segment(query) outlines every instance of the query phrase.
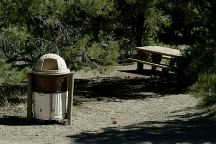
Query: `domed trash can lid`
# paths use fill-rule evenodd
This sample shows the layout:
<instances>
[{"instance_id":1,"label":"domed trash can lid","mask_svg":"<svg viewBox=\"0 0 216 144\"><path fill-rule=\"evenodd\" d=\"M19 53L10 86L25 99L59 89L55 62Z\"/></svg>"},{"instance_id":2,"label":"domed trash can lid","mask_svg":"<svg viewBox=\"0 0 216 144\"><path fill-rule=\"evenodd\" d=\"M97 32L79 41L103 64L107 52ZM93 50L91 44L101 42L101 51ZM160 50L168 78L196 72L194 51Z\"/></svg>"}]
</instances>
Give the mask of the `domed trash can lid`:
<instances>
[{"instance_id":1,"label":"domed trash can lid","mask_svg":"<svg viewBox=\"0 0 216 144\"><path fill-rule=\"evenodd\" d=\"M54 54L49 53L51 54L46 54L40 57L35 64L33 68L33 73L38 74L52 75L65 74L69 73L70 71L67 67L67 66L63 58L58 55Z\"/></svg>"}]
</instances>

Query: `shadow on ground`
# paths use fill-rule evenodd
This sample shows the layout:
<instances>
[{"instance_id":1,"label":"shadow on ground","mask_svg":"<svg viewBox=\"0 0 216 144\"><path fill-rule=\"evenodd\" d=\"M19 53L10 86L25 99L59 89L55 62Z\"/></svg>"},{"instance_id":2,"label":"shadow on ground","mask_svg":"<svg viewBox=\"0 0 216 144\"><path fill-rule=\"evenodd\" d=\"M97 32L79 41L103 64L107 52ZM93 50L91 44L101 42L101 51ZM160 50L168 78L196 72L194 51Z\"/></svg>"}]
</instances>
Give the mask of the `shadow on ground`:
<instances>
[{"instance_id":1,"label":"shadow on ground","mask_svg":"<svg viewBox=\"0 0 216 144\"><path fill-rule=\"evenodd\" d=\"M186 143L191 144L216 143L216 135L215 137L216 125L215 120L206 118L194 117L194 114L192 115L182 116L185 117L192 117L194 118L188 120L184 120L177 116L176 120L164 121L145 121L145 122L127 126L114 128L106 128L99 132L84 132L77 135L67 136L72 139L74 143L83 144L111 144L115 143L120 144L139 144L141 143L160 144Z\"/></svg>"},{"instance_id":2,"label":"shadow on ground","mask_svg":"<svg viewBox=\"0 0 216 144\"><path fill-rule=\"evenodd\" d=\"M212 117L215 113L211 113L208 115L204 115L208 112L204 111L191 113L183 115L179 115L184 111L191 111L187 109L183 109L172 113L175 115L169 118L173 120L159 121L145 121L141 123L120 127L113 127L105 128L99 131L91 131L83 132L79 134L75 135L69 135L73 143L82 144L139 144L143 143L158 144L189 143L190 144L216 143L216 138L215 134L216 128L216 121ZM118 98L123 99L133 99L137 98L142 99L149 97L156 97L163 96L171 94L180 94L184 93L187 89L184 83L177 81L175 77L170 77L152 76L150 77L124 78L105 78L89 79L85 80L79 79L75 81L76 88L75 89L75 95L87 97L91 98L98 97ZM130 73L136 73L136 71L130 71Z\"/></svg>"},{"instance_id":3,"label":"shadow on ground","mask_svg":"<svg viewBox=\"0 0 216 144\"><path fill-rule=\"evenodd\" d=\"M46 125L57 124L61 124L56 121L49 121L35 120L37 119L30 120L24 117L14 116L4 116L0 118L0 125L16 126L24 126L39 125Z\"/></svg>"},{"instance_id":4,"label":"shadow on ground","mask_svg":"<svg viewBox=\"0 0 216 144\"><path fill-rule=\"evenodd\" d=\"M122 78L116 77L101 78L83 79L75 79L75 96L81 96L85 98L99 98L104 97L109 98L130 99L143 99L148 97L161 96L169 94L177 94L184 93L187 89L185 85L181 82L177 81L176 77L172 76L163 77L157 76L148 76L144 77L126 77ZM130 71L131 74L134 71Z\"/></svg>"}]
</instances>

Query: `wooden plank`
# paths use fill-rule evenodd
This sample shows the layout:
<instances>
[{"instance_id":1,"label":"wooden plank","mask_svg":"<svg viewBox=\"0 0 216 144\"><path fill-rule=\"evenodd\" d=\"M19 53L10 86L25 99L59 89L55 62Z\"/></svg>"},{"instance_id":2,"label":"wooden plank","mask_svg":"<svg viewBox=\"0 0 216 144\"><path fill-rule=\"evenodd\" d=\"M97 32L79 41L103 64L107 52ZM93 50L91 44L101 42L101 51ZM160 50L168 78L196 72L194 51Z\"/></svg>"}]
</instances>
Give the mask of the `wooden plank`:
<instances>
[{"instance_id":1,"label":"wooden plank","mask_svg":"<svg viewBox=\"0 0 216 144\"><path fill-rule=\"evenodd\" d=\"M165 59L172 59L172 56L162 55L162 58Z\"/></svg>"},{"instance_id":2,"label":"wooden plank","mask_svg":"<svg viewBox=\"0 0 216 144\"><path fill-rule=\"evenodd\" d=\"M130 58L128 59L134 61L135 61L139 63L145 64L158 67L168 69L169 67L165 65L158 64L146 61L136 59Z\"/></svg>"},{"instance_id":3,"label":"wooden plank","mask_svg":"<svg viewBox=\"0 0 216 144\"><path fill-rule=\"evenodd\" d=\"M147 52L157 53L162 55L175 56L181 56L181 52L179 50L166 47L156 46L145 46L143 47L136 47L136 49L140 51Z\"/></svg>"},{"instance_id":4,"label":"wooden plank","mask_svg":"<svg viewBox=\"0 0 216 144\"><path fill-rule=\"evenodd\" d=\"M74 84L74 75L75 74L72 73L68 74L68 79L67 83L68 89L68 99L67 114L68 124L71 125L72 125L72 114L73 102L73 98Z\"/></svg>"},{"instance_id":5,"label":"wooden plank","mask_svg":"<svg viewBox=\"0 0 216 144\"><path fill-rule=\"evenodd\" d=\"M32 109L33 100L32 99L32 73L28 73L28 77L27 92L27 117L28 119L32 119L33 118Z\"/></svg>"}]
</instances>

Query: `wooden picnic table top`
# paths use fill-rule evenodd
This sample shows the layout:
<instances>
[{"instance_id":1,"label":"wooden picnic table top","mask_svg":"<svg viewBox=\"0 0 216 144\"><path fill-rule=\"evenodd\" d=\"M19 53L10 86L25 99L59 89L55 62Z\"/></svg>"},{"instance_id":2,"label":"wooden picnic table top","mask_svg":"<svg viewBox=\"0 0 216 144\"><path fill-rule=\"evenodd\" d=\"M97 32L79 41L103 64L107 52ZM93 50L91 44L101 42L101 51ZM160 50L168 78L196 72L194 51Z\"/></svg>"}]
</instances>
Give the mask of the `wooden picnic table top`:
<instances>
[{"instance_id":1,"label":"wooden picnic table top","mask_svg":"<svg viewBox=\"0 0 216 144\"><path fill-rule=\"evenodd\" d=\"M166 47L158 46L146 46L142 47L136 47L137 51L138 50L149 52L155 53L163 55L174 56L174 57L177 56L181 56L181 54L180 50L170 48Z\"/></svg>"}]
</instances>

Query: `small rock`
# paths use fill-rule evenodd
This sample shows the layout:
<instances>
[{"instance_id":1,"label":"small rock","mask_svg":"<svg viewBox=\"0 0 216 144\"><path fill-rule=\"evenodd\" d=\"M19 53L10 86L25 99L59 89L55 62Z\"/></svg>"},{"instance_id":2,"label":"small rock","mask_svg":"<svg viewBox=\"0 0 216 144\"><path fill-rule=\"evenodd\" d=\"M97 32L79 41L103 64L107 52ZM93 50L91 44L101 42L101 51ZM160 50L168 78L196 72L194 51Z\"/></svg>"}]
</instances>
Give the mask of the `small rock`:
<instances>
[{"instance_id":1,"label":"small rock","mask_svg":"<svg viewBox=\"0 0 216 144\"><path fill-rule=\"evenodd\" d=\"M117 124L117 121L115 120L113 120L113 124Z\"/></svg>"},{"instance_id":2,"label":"small rock","mask_svg":"<svg viewBox=\"0 0 216 144\"><path fill-rule=\"evenodd\" d=\"M112 120L112 124L117 124L117 118L111 118Z\"/></svg>"}]
</instances>

